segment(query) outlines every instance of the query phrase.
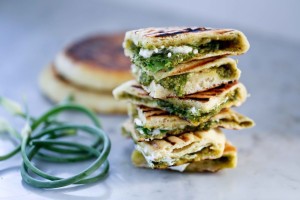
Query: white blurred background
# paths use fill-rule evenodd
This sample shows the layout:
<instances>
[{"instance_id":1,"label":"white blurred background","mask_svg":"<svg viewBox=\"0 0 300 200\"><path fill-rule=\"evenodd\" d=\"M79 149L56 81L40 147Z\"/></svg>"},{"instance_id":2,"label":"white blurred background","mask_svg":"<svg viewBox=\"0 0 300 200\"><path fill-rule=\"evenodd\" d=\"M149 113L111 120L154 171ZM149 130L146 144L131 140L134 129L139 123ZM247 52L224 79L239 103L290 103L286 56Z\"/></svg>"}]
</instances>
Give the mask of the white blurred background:
<instances>
[{"instance_id":1,"label":"white blurred background","mask_svg":"<svg viewBox=\"0 0 300 200\"><path fill-rule=\"evenodd\" d=\"M211 0L207 1L199 0L165 0L167 1L159 0L146 0L142 1L132 0L123 1L119 0L113 0L114 3L123 5L126 4L139 9L143 9L152 10L156 12L166 12L175 15L202 20L208 20L213 22L222 24L224 26L239 27L255 31L256 32L274 37L279 37L288 39L300 43L300 1L296 0L287 0L283 1L273 0L222 0Z\"/></svg>"},{"instance_id":2,"label":"white blurred background","mask_svg":"<svg viewBox=\"0 0 300 200\"><path fill-rule=\"evenodd\" d=\"M300 17L300 1L294 0L277 1L271 0L266 0L262 1L258 0L230 0L222 1L212 0L208 1L194 0L135 0L67 0L28 0L24 1L16 0L0 0L0 36L4 34L8 29L8 25L18 24L19 28L35 28L27 25L25 21L32 22L50 21L49 26L55 25L66 26L65 22L71 26L78 25L78 32L90 29L103 30L120 27L123 28L126 23L127 28L144 26L175 25L189 25L233 27L243 29L265 35L269 37L278 37L284 39L292 40L297 43L300 43L300 25L299 21ZM56 27L64 30L68 27ZM51 32L56 30L47 30Z\"/></svg>"}]
</instances>

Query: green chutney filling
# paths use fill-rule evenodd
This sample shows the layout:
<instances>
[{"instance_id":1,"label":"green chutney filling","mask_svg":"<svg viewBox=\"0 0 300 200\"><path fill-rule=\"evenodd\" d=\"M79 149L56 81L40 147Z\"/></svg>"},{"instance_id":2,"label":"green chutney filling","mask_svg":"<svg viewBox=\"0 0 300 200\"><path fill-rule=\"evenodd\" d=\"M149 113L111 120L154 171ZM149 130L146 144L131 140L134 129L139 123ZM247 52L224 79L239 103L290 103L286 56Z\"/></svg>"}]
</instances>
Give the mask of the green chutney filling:
<instances>
[{"instance_id":1,"label":"green chutney filling","mask_svg":"<svg viewBox=\"0 0 300 200\"><path fill-rule=\"evenodd\" d=\"M205 147L199 151L191 153L192 154L187 154L179 158L175 159L174 160L174 164L171 166L176 166L183 165L183 164L195 162L203 160L203 158L209 157L213 157L216 153L215 151L210 148L212 146L210 145L206 147ZM154 168L157 168L162 169L170 167L168 163L169 162L161 161L152 161L151 163L153 164Z\"/></svg>"},{"instance_id":2,"label":"green chutney filling","mask_svg":"<svg viewBox=\"0 0 300 200\"><path fill-rule=\"evenodd\" d=\"M237 91L227 94L228 99L225 97L226 100L219 105L217 106L209 112L203 112L203 111L199 109L195 111L193 111L188 107L184 105L179 106L170 102L161 100L157 101L158 106L163 109L167 111L171 114L179 115L180 117L189 121L193 123L202 123L207 121L213 116L219 112L224 107L235 99L237 95Z\"/></svg>"},{"instance_id":3,"label":"green chutney filling","mask_svg":"<svg viewBox=\"0 0 300 200\"><path fill-rule=\"evenodd\" d=\"M233 101L237 98L238 92L239 91L235 90L229 93L223 98L227 99L224 101L209 112L204 112L203 110L197 109L192 111L191 106L181 103L182 104L175 103L161 99L142 98L131 94L125 93L124 93L119 97L122 99L132 99L132 100L140 103L150 107L154 107L155 106L168 112L171 114L177 115L182 118L187 120L193 123L199 124L207 121L214 115L218 113L223 108L228 104Z\"/></svg>"},{"instance_id":4,"label":"green chutney filling","mask_svg":"<svg viewBox=\"0 0 300 200\"><path fill-rule=\"evenodd\" d=\"M232 49L236 42L231 40L216 40L218 41L213 41L203 44L198 45L200 46L185 45L191 47L195 50L197 50L197 54L193 51L186 53L174 53L169 50L165 48L161 49L157 53L153 53L150 57L146 58L139 54L141 47L137 46L131 41L127 41L127 47L133 52L133 56L132 61L135 65L139 66L151 72L155 73L161 70L169 71L170 70L179 64L192 59L192 58L209 53L213 53L222 50L227 50Z\"/></svg>"},{"instance_id":5,"label":"green chutney filling","mask_svg":"<svg viewBox=\"0 0 300 200\"><path fill-rule=\"evenodd\" d=\"M187 73L188 74L184 74L172 76L165 78L159 81L158 84L159 84L165 88L172 91L178 96L182 96L184 93L184 89L189 76L192 75Z\"/></svg>"},{"instance_id":6,"label":"green chutney filling","mask_svg":"<svg viewBox=\"0 0 300 200\"><path fill-rule=\"evenodd\" d=\"M147 139L152 139L154 138L161 139L166 136L169 135L177 135L186 132L191 132L208 130L212 128L215 128L217 125L218 124L216 120L209 120L211 121L204 122L197 126L189 126L191 125L186 126L183 128L179 128L171 130L164 129L148 128L144 126L141 126L135 125L135 129L140 133L139 136L140 138Z\"/></svg>"},{"instance_id":7,"label":"green chutney filling","mask_svg":"<svg viewBox=\"0 0 300 200\"><path fill-rule=\"evenodd\" d=\"M155 80L153 76L149 75L145 70L139 69L140 73L138 77L138 81L141 85L148 86L150 85L153 80L156 84L159 84L166 89L171 91L175 93L177 97L178 96L182 96L186 93L184 93L184 89L188 80L192 77L195 72L188 73L171 76L162 79L158 81ZM235 76L237 74L236 73L232 67L228 64L224 64L224 65L214 67L207 69L200 73L209 73L213 71L215 73L222 79L230 79L230 78Z\"/></svg>"},{"instance_id":8,"label":"green chutney filling","mask_svg":"<svg viewBox=\"0 0 300 200\"><path fill-rule=\"evenodd\" d=\"M216 71L220 78L228 79L236 75L236 71L232 69L232 67L230 65L226 64L225 65L221 65L221 66L216 68Z\"/></svg>"},{"instance_id":9,"label":"green chutney filling","mask_svg":"<svg viewBox=\"0 0 300 200\"><path fill-rule=\"evenodd\" d=\"M138 132L139 133L139 137L145 139L160 138L160 139L167 135L177 135L184 132L191 132L208 130L214 128L216 128L218 124L218 121L216 120L209 120L209 121L202 123L197 126L188 125L182 128L172 129L154 128L150 128L140 125L138 125L134 124L135 128ZM131 108L132 116L133 120L135 118L138 118L138 113L136 108ZM123 129L125 128L122 128L122 132L125 137L126 133Z\"/></svg>"}]
</instances>

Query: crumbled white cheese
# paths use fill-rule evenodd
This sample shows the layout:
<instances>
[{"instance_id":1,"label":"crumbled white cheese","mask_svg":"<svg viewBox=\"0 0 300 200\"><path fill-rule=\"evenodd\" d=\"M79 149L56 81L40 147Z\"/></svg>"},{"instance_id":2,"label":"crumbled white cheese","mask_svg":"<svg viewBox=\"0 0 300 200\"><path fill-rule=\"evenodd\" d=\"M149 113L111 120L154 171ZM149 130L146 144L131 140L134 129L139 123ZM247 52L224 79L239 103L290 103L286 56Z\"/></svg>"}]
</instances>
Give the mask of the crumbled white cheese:
<instances>
[{"instance_id":1,"label":"crumbled white cheese","mask_svg":"<svg viewBox=\"0 0 300 200\"><path fill-rule=\"evenodd\" d=\"M196 49L193 50L193 48L188 46L178 46L176 47L170 46L167 48L170 52L166 55L169 57L173 56L172 55L172 53L176 53L187 54L191 52L195 53L194 54L198 53L198 50ZM155 53L159 53L162 52L163 49L165 49L165 46L161 46L160 48L156 48L152 50L146 49L141 48L139 52L139 55L145 58L148 58L152 56L154 52Z\"/></svg>"},{"instance_id":2,"label":"crumbled white cheese","mask_svg":"<svg viewBox=\"0 0 300 200\"><path fill-rule=\"evenodd\" d=\"M190 164L188 163L180 165L176 166L173 166L169 167L169 169L181 172L182 172L186 169L185 168Z\"/></svg>"},{"instance_id":3,"label":"crumbled white cheese","mask_svg":"<svg viewBox=\"0 0 300 200\"><path fill-rule=\"evenodd\" d=\"M170 166L174 165L175 161L176 160L169 157L163 157L163 159L160 151L154 151L154 152L150 150L150 151L146 148L139 146L141 145L137 145L135 146L136 150L137 150L142 153L147 162L150 167L152 167L154 166L152 162L157 162L157 158L161 158L160 162L166 162L166 164Z\"/></svg>"},{"instance_id":4,"label":"crumbled white cheese","mask_svg":"<svg viewBox=\"0 0 300 200\"><path fill-rule=\"evenodd\" d=\"M214 108L216 104L222 103L227 101L228 100L224 99L221 101L220 102L220 98L215 97L211 97L207 103L206 104L205 109L209 110L210 109Z\"/></svg>"},{"instance_id":5,"label":"crumbled white cheese","mask_svg":"<svg viewBox=\"0 0 300 200\"><path fill-rule=\"evenodd\" d=\"M177 47L169 47L168 49L174 53L178 53L187 54L193 51L193 48L188 46L179 46Z\"/></svg>"},{"instance_id":6,"label":"crumbled white cheese","mask_svg":"<svg viewBox=\"0 0 300 200\"><path fill-rule=\"evenodd\" d=\"M197 114L197 110L196 107L192 107L190 110L193 114Z\"/></svg>"},{"instance_id":7,"label":"crumbled white cheese","mask_svg":"<svg viewBox=\"0 0 300 200\"><path fill-rule=\"evenodd\" d=\"M135 117L134 122L137 126L142 126L143 124L141 120L137 118L136 119Z\"/></svg>"},{"instance_id":8,"label":"crumbled white cheese","mask_svg":"<svg viewBox=\"0 0 300 200\"><path fill-rule=\"evenodd\" d=\"M152 132L153 135L159 135L161 133L160 129L154 129Z\"/></svg>"},{"instance_id":9,"label":"crumbled white cheese","mask_svg":"<svg viewBox=\"0 0 300 200\"><path fill-rule=\"evenodd\" d=\"M131 67L131 72L134 74L138 73L139 71L137 67L133 64Z\"/></svg>"},{"instance_id":10,"label":"crumbled white cheese","mask_svg":"<svg viewBox=\"0 0 300 200\"><path fill-rule=\"evenodd\" d=\"M140 50L139 55L145 58L147 58L151 57L155 50L141 49Z\"/></svg>"}]
</instances>

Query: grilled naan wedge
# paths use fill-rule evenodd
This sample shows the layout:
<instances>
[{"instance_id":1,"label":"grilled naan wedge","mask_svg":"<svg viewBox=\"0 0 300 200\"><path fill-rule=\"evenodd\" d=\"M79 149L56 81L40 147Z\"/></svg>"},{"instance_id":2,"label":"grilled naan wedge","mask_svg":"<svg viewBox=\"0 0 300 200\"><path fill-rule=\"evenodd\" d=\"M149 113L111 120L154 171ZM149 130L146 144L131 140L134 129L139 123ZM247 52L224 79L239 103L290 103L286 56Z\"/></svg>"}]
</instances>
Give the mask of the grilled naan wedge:
<instances>
[{"instance_id":1,"label":"grilled naan wedge","mask_svg":"<svg viewBox=\"0 0 300 200\"><path fill-rule=\"evenodd\" d=\"M161 139L169 135L176 135L180 134L184 132L188 132L206 130L219 127L220 128L239 130L250 127L254 126L254 121L247 117L242 115L231 109L222 109L219 113L212 117L206 122L202 123L198 126L194 126L189 122L175 115L171 115L167 112L160 109L143 106L137 106L129 103L129 108L130 120L126 121L123 126L126 126L127 123L133 123L135 129L136 129L138 141L147 141L155 139Z\"/></svg>"},{"instance_id":2,"label":"grilled naan wedge","mask_svg":"<svg viewBox=\"0 0 300 200\"><path fill-rule=\"evenodd\" d=\"M245 53L249 48L249 43L243 33L237 30L229 29L218 29L199 27L169 27L167 28L148 28L130 31L126 33L123 46L125 50L125 55L130 57L133 63L149 72L154 73L161 71L168 71L180 64L191 60L202 59L210 57L225 55L239 55Z\"/></svg>"},{"instance_id":3,"label":"grilled naan wedge","mask_svg":"<svg viewBox=\"0 0 300 200\"><path fill-rule=\"evenodd\" d=\"M223 153L226 139L224 134L218 129L212 129L205 131L188 132L177 136L168 136L162 139L155 139L157 140L139 142L138 137L132 123L123 128L130 134L133 140L136 144L136 149L143 154L147 161L148 165L154 168L167 168L167 167L180 165L191 162L199 161L205 159L213 159L221 157Z\"/></svg>"},{"instance_id":4,"label":"grilled naan wedge","mask_svg":"<svg viewBox=\"0 0 300 200\"><path fill-rule=\"evenodd\" d=\"M239 106L245 101L247 96L247 92L243 84L236 82L224 85L205 91L185 96L181 98L176 97L172 97L165 99L156 99L149 96L149 95L136 81L132 80L125 83L116 88L113 92L114 97L119 100L125 100L135 104L142 105L153 108L158 108L168 112L168 113L176 115L183 119L187 120L195 126L207 121L213 116L218 113L224 108L229 108L233 106Z\"/></svg>"},{"instance_id":5,"label":"grilled naan wedge","mask_svg":"<svg viewBox=\"0 0 300 200\"><path fill-rule=\"evenodd\" d=\"M212 159L207 159L199 161L184 164L179 166L166 168L167 169L174 170L182 172L215 172L228 168L235 168L237 164L237 151L235 147L228 142L226 142L225 148L223 154L220 158ZM145 158L142 153L136 150L135 149L132 153L131 160L132 158L132 163L137 167L152 168L147 162Z\"/></svg>"},{"instance_id":6,"label":"grilled naan wedge","mask_svg":"<svg viewBox=\"0 0 300 200\"><path fill-rule=\"evenodd\" d=\"M148 74L143 68L132 65L132 71L135 77L145 90L154 98L164 98L172 96L183 96L194 93L207 90L227 83L237 81L240 76L240 70L237 68L236 61L231 58L225 57L214 57L201 60L195 60L185 63L181 64L169 71L165 72L158 72L152 75Z\"/></svg>"}]
</instances>

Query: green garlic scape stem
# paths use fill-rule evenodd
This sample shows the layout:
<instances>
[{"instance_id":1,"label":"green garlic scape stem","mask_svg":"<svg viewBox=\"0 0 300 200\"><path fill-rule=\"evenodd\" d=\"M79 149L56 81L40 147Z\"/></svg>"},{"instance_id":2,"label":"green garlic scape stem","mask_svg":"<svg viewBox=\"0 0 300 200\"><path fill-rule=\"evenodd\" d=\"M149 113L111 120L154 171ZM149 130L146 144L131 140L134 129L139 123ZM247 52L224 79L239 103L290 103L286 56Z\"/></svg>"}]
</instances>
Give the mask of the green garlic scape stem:
<instances>
[{"instance_id":1,"label":"green garlic scape stem","mask_svg":"<svg viewBox=\"0 0 300 200\"><path fill-rule=\"evenodd\" d=\"M5 155L0 156L0 161L6 160L21 151L23 162L21 168L21 175L24 181L30 185L40 188L55 188L67 186L71 184L84 184L96 182L104 178L108 175L109 165L107 158L109 154L111 146L110 139L101 128L101 124L96 115L91 111L81 105L65 102L54 107L37 118L28 115L27 109L24 110L20 105L6 98L0 97L0 106L3 106L11 115L19 116L26 119L26 123L20 134L6 122L0 119L0 132L7 132L12 136L22 142L13 150ZM66 163L73 162L77 162L93 158L95 159L91 165L77 174L67 178L57 177L46 173L36 167L32 163L33 158L44 160L50 162ZM92 126L77 124L71 124L57 120L56 116L66 111L75 111L88 117L93 122ZM63 138L74 137L78 130L93 137L93 143L88 145L77 142L63 141L58 139ZM52 154L48 154L45 152L52 152ZM40 150L48 150L42 152ZM42 178L35 178L37 176ZM35 174L35 176L30 175Z\"/></svg>"}]
</instances>

